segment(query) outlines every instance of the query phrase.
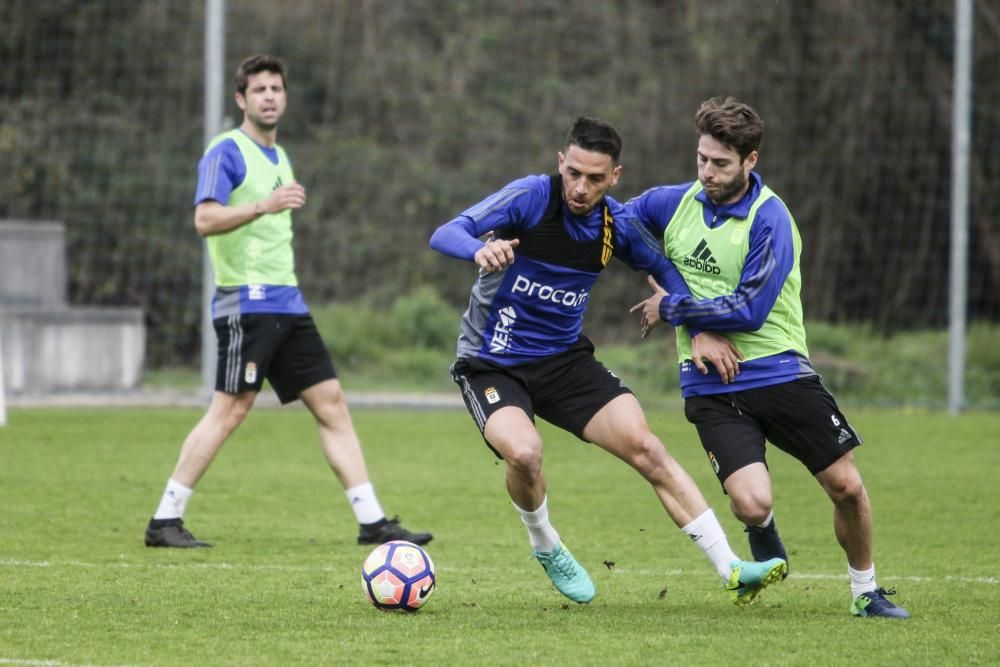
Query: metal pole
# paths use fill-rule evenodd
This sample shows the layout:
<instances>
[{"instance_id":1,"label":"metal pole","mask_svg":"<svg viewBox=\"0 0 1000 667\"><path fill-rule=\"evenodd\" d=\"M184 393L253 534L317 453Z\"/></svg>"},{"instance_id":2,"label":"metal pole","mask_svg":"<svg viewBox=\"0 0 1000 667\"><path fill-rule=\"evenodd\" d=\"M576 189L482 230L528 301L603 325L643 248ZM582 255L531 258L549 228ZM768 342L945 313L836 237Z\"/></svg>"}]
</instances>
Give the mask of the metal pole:
<instances>
[{"instance_id":1,"label":"metal pole","mask_svg":"<svg viewBox=\"0 0 1000 667\"><path fill-rule=\"evenodd\" d=\"M0 340L0 426L4 426L7 420L5 392L4 387L3 355L2 338Z\"/></svg>"},{"instance_id":2,"label":"metal pole","mask_svg":"<svg viewBox=\"0 0 1000 667\"><path fill-rule=\"evenodd\" d=\"M948 412L953 415L959 414L965 405L964 374L966 358L968 226L971 102L971 81L973 30L973 0L955 0L955 39L952 131L951 249L950 258L948 382Z\"/></svg>"},{"instance_id":3,"label":"metal pole","mask_svg":"<svg viewBox=\"0 0 1000 667\"><path fill-rule=\"evenodd\" d=\"M205 145L221 131L223 122L224 96L225 38L225 0L206 0L205 7L206 12L204 54L204 140ZM217 343L211 316L211 304L214 291L214 277L206 244L203 244L202 281L202 308L201 363L202 388L205 397L210 397L214 389L217 354L216 349Z\"/></svg>"}]
</instances>

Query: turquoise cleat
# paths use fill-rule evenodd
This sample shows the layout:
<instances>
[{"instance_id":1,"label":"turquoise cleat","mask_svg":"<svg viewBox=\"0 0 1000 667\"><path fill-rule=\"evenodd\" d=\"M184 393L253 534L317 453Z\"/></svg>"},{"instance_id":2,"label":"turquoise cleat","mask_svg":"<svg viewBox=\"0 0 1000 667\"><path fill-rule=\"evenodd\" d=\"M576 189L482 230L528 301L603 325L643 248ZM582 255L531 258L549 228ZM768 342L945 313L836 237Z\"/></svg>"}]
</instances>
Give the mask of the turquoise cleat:
<instances>
[{"instance_id":1,"label":"turquoise cleat","mask_svg":"<svg viewBox=\"0 0 1000 667\"><path fill-rule=\"evenodd\" d=\"M763 589L769 585L783 579L787 571L787 562L780 558L773 558L763 562L735 560L730 563L732 571L726 588L729 592L734 603L741 606L751 604Z\"/></svg>"},{"instance_id":2,"label":"turquoise cleat","mask_svg":"<svg viewBox=\"0 0 1000 667\"><path fill-rule=\"evenodd\" d=\"M596 596L596 589L587 571L578 563L570 552L563 544L559 544L550 552L541 552L535 551L534 555L541 564L557 589L570 600L581 604L590 602Z\"/></svg>"}]
</instances>

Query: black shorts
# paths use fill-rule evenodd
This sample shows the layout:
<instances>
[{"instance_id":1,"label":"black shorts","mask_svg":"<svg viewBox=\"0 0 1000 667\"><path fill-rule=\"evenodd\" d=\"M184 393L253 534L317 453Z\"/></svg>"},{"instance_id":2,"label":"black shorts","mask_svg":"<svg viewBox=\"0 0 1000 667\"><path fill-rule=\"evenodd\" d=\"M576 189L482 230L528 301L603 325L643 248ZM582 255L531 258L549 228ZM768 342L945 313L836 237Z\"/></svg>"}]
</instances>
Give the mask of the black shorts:
<instances>
[{"instance_id":1,"label":"black shorts","mask_svg":"<svg viewBox=\"0 0 1000 667\"><path fill-rule=\"evenodd\" d=\"M863 442L849 423L818 376L809 377L770 386L723 394L690 397L685 400L685 417L697 428L703 447L720 482L724 482L732 473L749 464L759 462L766 464L765 440L799 460L814 475L824 470L846 453Z\"/></svg>"},{"instance_id":2,"label":"black shorts","mask_svg":"<svg viewBox=\"0 0 1000 667\"><path fill-rule=\"evenodd\" d=\"M300 392L323 381L337 377L329 354L310 315L260 314L244 314L218 318L213 321L218 341L218 357L216 390L230 394L236 394L248 391L260 391L266 377L282 404L296 400Z\"/></svg>"},{"instance_id":3,"label":"black shorts","mask_svg":"<svg viewBox=\"0 0 1000 667\"><path fill-rule=\"evenodd\" d=\"M584 441L583 430L596 413L617 396L632 393L624 383L594 357L594 345L582 335L576 343L566 351L539 361L510 367L477 358L460 358L451 367L452 378L461 388L464 401L481 434L489 417L503 406L514 406L521 408L533 421L536 414L546 421L571 433Z\"/></svg>"}]
</instances>

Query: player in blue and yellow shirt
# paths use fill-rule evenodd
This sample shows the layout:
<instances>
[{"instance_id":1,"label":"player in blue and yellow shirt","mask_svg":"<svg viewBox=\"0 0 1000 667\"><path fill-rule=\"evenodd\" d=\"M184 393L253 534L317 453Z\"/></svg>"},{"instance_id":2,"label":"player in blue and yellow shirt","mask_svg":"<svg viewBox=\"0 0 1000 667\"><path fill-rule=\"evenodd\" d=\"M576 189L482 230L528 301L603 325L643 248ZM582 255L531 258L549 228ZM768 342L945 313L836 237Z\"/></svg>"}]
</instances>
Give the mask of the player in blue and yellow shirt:
<instances>
[{"instance_id":1,"label":"player in blue and yellow shirt","mask_svg":"<svg viewBox=\"0 0 1000 667\"><path fill-rule=\"evenodd\" d=\"M432 539L431 533L412 533L384 513L369 478L364 458L335 369L298 287L294 266L292 212L306 205L306 190L296 181L287 155L277 142L277 126L287 104L285 69L280 60L271 56L253 56L243 61L237 70L235 100L245 116L240 127L221 134L210 143L199 164L194 221L198 233L207 239L216 286L212 307L213 323L218 338L216 386L207 412L185 439L177 463L144 536L149 547L195 548L212 546L195 538L184 526L183 517L189 498L226 439L245 420L266 378L283 404L301 399L316 419L324 454L342 486L359 525L358 544L378 544L400 538L423 545Z\"/></svg>"},{"instance_id":2,"label":"player in blue and yellow shirt","mask_svg":"<svg viewBox=\"0 0 1000 667\"><path fill-rule=\"evenodd\" d=\"M542 439L534 423L535 415L599 446L631 465L648 481L671 519L705 551L738 604L750 602L763 587L781 578L786 564L780 558L760 563L739 560L731 550L722 529L693 480L669 454L649 428L640 405L629 389L594 357L594 347L582 333L583 316L596 280L613 256L677 289L684 288L674 267L644 241L634 222L608 193L620 176L621 139L610 124L581 116L568 133L564 152L558 152L558 174L520 178L435 230L430 246L446 255L474 262L480 268L461 327L453 376L486 443L506 464L507 490L528 531L534 553L559 591L575 602L588 603L597 592L588 574L565 546L549 520L546 482L542 470ZM698 336L698 346L709 359L730 351L725 342L708 333Z\"/></svg>"},{"instance_id":3,"label":"player in blue and yellow shirt","mask_svg":"<svg viewBox=\"0 0 1000 667\"><path fill-rule=\"evenodd\" d=\"M652 188L626 204L646 229L661 241L665 256L676 264L689 290L663 289L653 280L654 295L632 309L641 311L643 337L661 320L677 326L677 347L686 416L696 427L711 464L730 501L733 512L746 526L754 558L787 557L774 521L772 488L765 457L766 440L798 459L813 474L834 504L834 531L847 556L852 593L851 612L858 616L908 618L908 612L885 599L888 592L877 585L872 557L871 505L851 450L862 443L809 362L800 294L800 237L790 211L754 171L764 123L753 109L733 98L707 100L696 114L698 180L688 184ZM733 368L726 358L703 373L693 367L697 357L684 330L691 326L725 333L742 360Z\"/></svg>"}]
</instances>

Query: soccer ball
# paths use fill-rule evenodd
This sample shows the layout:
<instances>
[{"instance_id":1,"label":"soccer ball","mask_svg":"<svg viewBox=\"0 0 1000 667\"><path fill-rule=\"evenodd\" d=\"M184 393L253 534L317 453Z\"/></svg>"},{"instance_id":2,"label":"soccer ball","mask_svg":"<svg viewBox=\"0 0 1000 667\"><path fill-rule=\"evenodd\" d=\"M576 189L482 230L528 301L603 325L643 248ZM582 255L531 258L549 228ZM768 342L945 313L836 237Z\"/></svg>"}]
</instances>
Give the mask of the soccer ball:
<instances>
[{"instance_id":1,"label":"soccer ball","mask_svg":"<svg viewBox=\"0 0 1000 667\"><path fill-rule=\"evenodd\" d=\"M408 541L396 540L379 545L366 558L361 569L362 587L369 601L377 608L383 610L401 610L413 612L421 608L429 598L435 587L436 578L434 565L429 555L419 546Z\"/></svg>"}]
</instances>

